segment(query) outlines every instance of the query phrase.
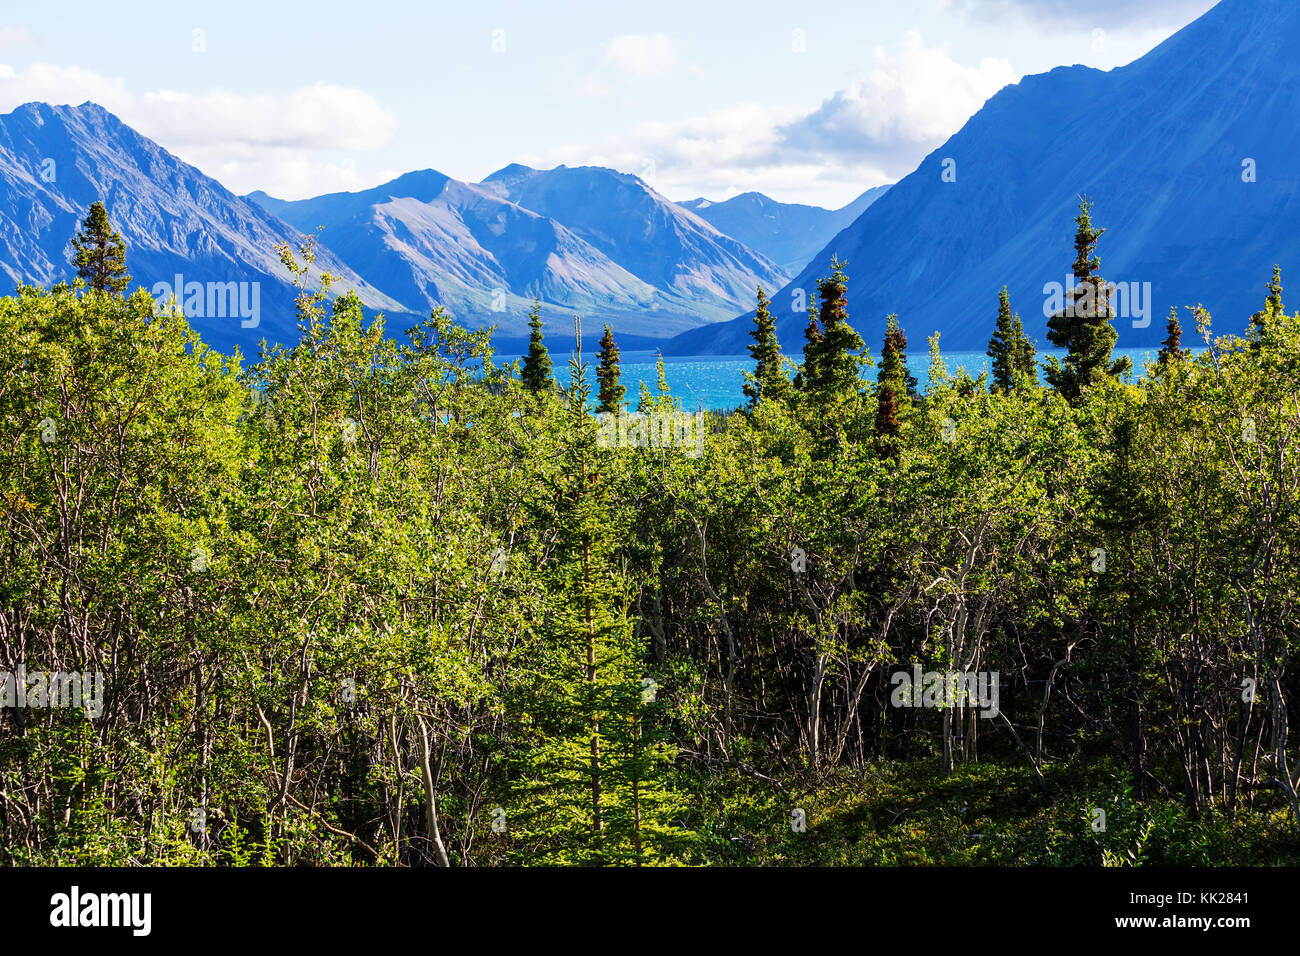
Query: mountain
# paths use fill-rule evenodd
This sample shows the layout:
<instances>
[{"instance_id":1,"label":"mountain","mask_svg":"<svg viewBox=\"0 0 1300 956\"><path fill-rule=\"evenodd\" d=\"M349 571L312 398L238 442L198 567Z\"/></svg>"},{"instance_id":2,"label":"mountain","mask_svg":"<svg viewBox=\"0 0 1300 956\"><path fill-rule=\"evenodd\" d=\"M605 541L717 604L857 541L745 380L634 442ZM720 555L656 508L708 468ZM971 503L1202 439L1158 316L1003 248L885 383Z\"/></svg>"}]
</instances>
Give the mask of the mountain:
<instances>
[{"instance_id":1,"label":"mountain","mask_svg":"<svg viewBox=\"0 0 1300 956\"><path fill-rule=\"evenodd\" d=\"M690 211L665 199L636 176L601 167L558 167L545 171L514 164L489 175L480 185L502 199L564 224L568 229L671 300L686 304L701 321L719 321L752 304L757 284L774 287L785 282L789 275L765 256L726 235Z\"/></svg>"},{"instance_id":2,"label":"mountain","mask_svg":"<svg viewBox=\"0 0 1300 956\"><path fill-rule=\"evenodd\" d=\"M295 246L323 225L315 267L333 273L337 290L356 289L368 307L411 318L440 303L463 325L496 324L503 342L524 334L532 297L540 297L548 327L568 330L573 312L583 316L591 333L608 321L632 347L735 314L751 304L755 285L780 286L789 275L760 255L660 196L635 177L597 168L539 170L509 166L481 184L466 184L433 170L414 171L373 189L287 202L259 192L240 198L93 103L72 107L30 103L0 117L0 280L46 285L73 277L69 243L91 203L101 198L125 242L132 283L167 297L178 274L185 286L177 295L192 323L213 347L254 354L262 337L283 344L297 340L293 287L274 247L281 242Z\"/></svg>"},{"instance_id":3,"label":"mountain","mask_svg":"<svg viewBox=\"0 0 1300 956\"><path fill-rule=\"evenodd\" d=\"M574 310L591 319L613 320L621 331L662 335L699 324L682 303L671 302L558 222L504 200L482 187L460 182L432 169L409 173L381 186L355 193L337 193L289 203L256 192L249 197L284 220L307 232L322 226L321 239L370 282L422 313L438 303L464 324L495 323L505 335L520 335L526 330L528 310L535 295L550 307L543 310L547 323L569 323Z\"/></svg>"},{"instance_id":4,"label":"mountain","mask_svg":"<svg viewBox=\"0 0 1300 956\"><path fill-rule=\"evenodd\" d=\"M172 285L177 274L202 285L201 308L186 309L191 321L210 345L225 351L238 344L246 355L254 354L261 338L284 342L297 338L293 289L273 247L279 242L300 243L301 234L257 205L239 197L91 102L75 107L28 103L0 117L0 272L7 282L46 285L71 278L70 241L93 201L103 199L112 222L124 238L133 290L139 284L151 290L161 281ZM316 265L338 276L338 289L354 288L370 306L394 310L399 304L365 283L328 250L321 250ZM248 319L241 318L237 304L241 291ZM219 287L210 298L209 283Z\"/></svg>"},{"instance_id":5,"label":"mountain","mask_svg":"<svg viewBox=\"0 0 1300 956\"><path fill-rule=\"evenodd\" d=\"M1225 0L1132 64L1106 72L1075 65L1028 77L996 94L959 131L834 239L773 299L782 346L793 356L801 350L804 316L791 314L794 289L812 290L834 254L848 262L850 319L877 353L887 314L896 311L914 343L923 347L927 334L939 330L946 350L984 349L992 331L999 290L1005 283L1029 333L1045 348L1046 284L1064 283L1074 258L1073 236L1078 194L1094 199L1094 222L1108 229L1100 241L1101 275L1114 282L1151 283L1148 316L1116 320L1120 347L1148 347L1161 341L1170 305L1179 307L1186 332L1194 328L1182 306L1202 303L1212 312L1218 332L1239 331L1262 303L1273 263L1281 263L1285 275L1300 275L1300 182L1292 172L1300 152L1300 61L1300 4L1292 0ZM665 352L738 354L748 342L751 315L677 336ZM955 161L956 181L946 182L943 175L949 159Z\"/></svg>"},{"instance_id":6,"label":"mountain","mask_svg":"<svg viewBox=\"0 0 1300 956\"><path fill-rule=\"evenodd\" d=\"M832 211L814 206L780 203L758 192L747 192L721 202L712 202L702 197L678 203L723 232L773 260L786 272L795 275L838 233L850 224L889 189L888 184L870 188L844 207Z\"/></svg>"},{"instance_id":7,"label":"mountain","mask_svg":"<svg viewBox=\"0 0 1300 956\"><path fill-rule=\"evenodd\" d=\"M607 321L621 334L657 340L704 323L726 319L748 305L758 282L782 284L789 277L771 262L659 196L637 177L595 167L541 171L516 164L503 168L478 184L464 183L433 170L414 171L373 189L286 202L258 192L247 197L304 232L321 228L321 239L368 282L419 312L439 303L464 324L493 323L507 339L526 334L527 312L535 296L541 300L547 326L567 329L574 311L582 315L590 331Z\"/></svg>"}]
</instances>

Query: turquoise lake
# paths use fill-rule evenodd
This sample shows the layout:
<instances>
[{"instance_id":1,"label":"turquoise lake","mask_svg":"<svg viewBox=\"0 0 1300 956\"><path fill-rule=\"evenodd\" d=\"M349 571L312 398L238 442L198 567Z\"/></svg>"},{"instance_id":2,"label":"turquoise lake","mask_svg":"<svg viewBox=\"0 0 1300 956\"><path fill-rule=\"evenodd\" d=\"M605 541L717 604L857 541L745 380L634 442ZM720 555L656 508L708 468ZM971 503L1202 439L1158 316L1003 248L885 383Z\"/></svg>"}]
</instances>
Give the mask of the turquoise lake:
<instances>
[{"instance_id":1,"label":"turquoise lake","mask_svg":"<svg viewBox=\"0 0 1300 956\"><path fill-rule=\"evenodd\" d=\"M748 355L724 356L664 356L665 370L671 393L682 400L683 409L733 409L747 402L743 392L744 372L753 370L754 362ZM656 356L655 352L626 350L621 353L622 378L630 405L635 408L640 382L644 382L653 391L656 384ZM949 371L954 374L963 369L975 377L989 369L990 360L984 352L953 352L942 355ZM1137 373L1156 358L1158 348L1115 349L1116 356L1129 356ZM923 391L928 385L929 354L924 353L908 355L908 366ZM564 387L569 381L568 354L553 352L552 357L556 379ZM584 356L588 364L588 379L594 395L596 354L587 352ZM522 357L513 354L496 356L497 365L505 365ZM1039 363L1048 355L1065 355L1061 350L1039 352ZM868 368L864 376L874 380L876 368Z\"/></svg>"}]
</instances>

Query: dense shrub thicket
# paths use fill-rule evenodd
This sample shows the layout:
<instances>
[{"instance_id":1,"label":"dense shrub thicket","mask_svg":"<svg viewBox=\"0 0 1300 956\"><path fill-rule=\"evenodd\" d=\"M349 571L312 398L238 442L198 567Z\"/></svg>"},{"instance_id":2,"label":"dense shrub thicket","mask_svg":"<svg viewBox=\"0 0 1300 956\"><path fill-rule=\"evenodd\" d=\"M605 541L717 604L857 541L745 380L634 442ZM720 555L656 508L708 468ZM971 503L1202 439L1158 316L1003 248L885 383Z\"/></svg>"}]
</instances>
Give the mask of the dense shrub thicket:
<instances>
[{"instance_id":1,"label":"dense shrub thicket","mask_svg":"<svg viewBox=\"0 0 1300 956\"><path fill-rule=\"evenodd\" d=\"M268 349L253 366L208 351L180 315L157 314L149 297L65 285L0 300L0 671L103 672L103 710L31 706L0 709L0 854L7 863L638 863L809 859L788 816L801 799L851 862L969 861L972 853L909 853L907 833L934 808L914 787L965 787L929 834L944 847L978 797L983 846L1018 845L998 801L1028 801L1076 840L1036 858L1097 863L1110 851L1087 815L1109 793L1111 829L1141 843L1158 820L1212 821L1222 842L1232 826L1269 827L1297 814L1295 654L1300 637L1300 320L1272 297L1244 337L1213 338L1199 309L1206 350L1193 356L1175 345L1134 379L1112 364L1099 322L1054 323L1071 356L1040 386L1017 322L1000 322L998 381L947 374L935 338L925 394L906 376L904 332L892 321L873 377L844 307L847 278L839 267L823 285L800 366L783 358L760 308L751 408L710 417L699 456L676 444L606 448L584 362L562 393L534 355L527 375L493 366L489 334L461 330L438 310L399 342L350 295L302 294L299 345ZM999 675L999 708L892 706L891 674L919 669ZM836 801L868 790L893 809L834 819ZM641 390L638 407L663 418L683 409L669 392ZM618 407L617 366L605 356L600 401Z\"/></svg>"}]
</instances>

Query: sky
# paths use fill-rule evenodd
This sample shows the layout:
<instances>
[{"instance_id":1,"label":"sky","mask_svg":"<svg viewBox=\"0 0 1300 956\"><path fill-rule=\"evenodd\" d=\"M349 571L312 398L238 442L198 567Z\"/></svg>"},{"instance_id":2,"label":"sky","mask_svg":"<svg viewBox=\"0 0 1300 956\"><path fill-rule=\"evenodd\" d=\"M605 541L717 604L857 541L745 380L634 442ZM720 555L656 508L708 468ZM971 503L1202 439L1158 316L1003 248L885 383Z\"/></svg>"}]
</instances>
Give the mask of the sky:
<instances>
[{"instance_id":1,"label":"sky","mask_svg":"<svg viewBox=\"0 0 1300 956\"><path fill-rule=\"evenodd\" d=\"M639 175L669 199L722 199L754 189L778 200L838 208L871 186L899 180L958 129L997 90L1028 75L1079 62L1105 71L1134 60L1215 4L1212 0L829 0L814 4L770 0L664 0L615 4L582 0L439 2L196 3L5 0L0 16L0 113L32 100L76 105L90 99L239 194L259 189L286 200L375 186L413 169L431 168L471 183L512 162L547 168L560 164L609 166Z\"/></svg>"}]
</instances>

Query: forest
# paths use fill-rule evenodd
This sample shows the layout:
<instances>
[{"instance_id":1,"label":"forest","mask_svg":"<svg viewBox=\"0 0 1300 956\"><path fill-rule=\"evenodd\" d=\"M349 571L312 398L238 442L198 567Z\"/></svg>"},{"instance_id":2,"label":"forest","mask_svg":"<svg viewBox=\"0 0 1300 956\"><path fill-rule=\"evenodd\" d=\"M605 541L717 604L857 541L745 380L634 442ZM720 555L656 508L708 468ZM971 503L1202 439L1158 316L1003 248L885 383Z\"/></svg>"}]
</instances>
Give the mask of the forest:
<instances>
[{"instance_id":1,"label":"forest","mask_svg":"<svg viewBox=\"0 0 1300 956\"><path fill-rule=\"evenodd\" d=\"M987 304L991 374L948 373L936 335L924 391L907 371L907 334L893 315L874 356L845 312L850 262L821 281L803 343L778 343L764 290L758 289L748 406L724 412L684 408L665 383L628 393L608 327L597 356L582 355L580 328L546 330L534 313L532 346L521 366L495 364L491 330L464 330L439 308L411 330L392 329L313 270L312 243L279 251L299 285L299 341L248 358L209 351L181 314L128 287L126 254L100 209L87 217L75 281L0 297L0 852L5 865L403 866L638 865L1271 865L1300 862L1297 649L1300 645L1300 314L1286 314L1277 270L1242 335L1215 335L1205 309L1171 312L1165 348L1142 370L1120 360L1088 202L1074 224L1076 299L1047 324L1054 355L1041 362L1005 294ZM568 389L557 387L547 343L567 355L577 334Z\"/></svg>"}]
</instances>

